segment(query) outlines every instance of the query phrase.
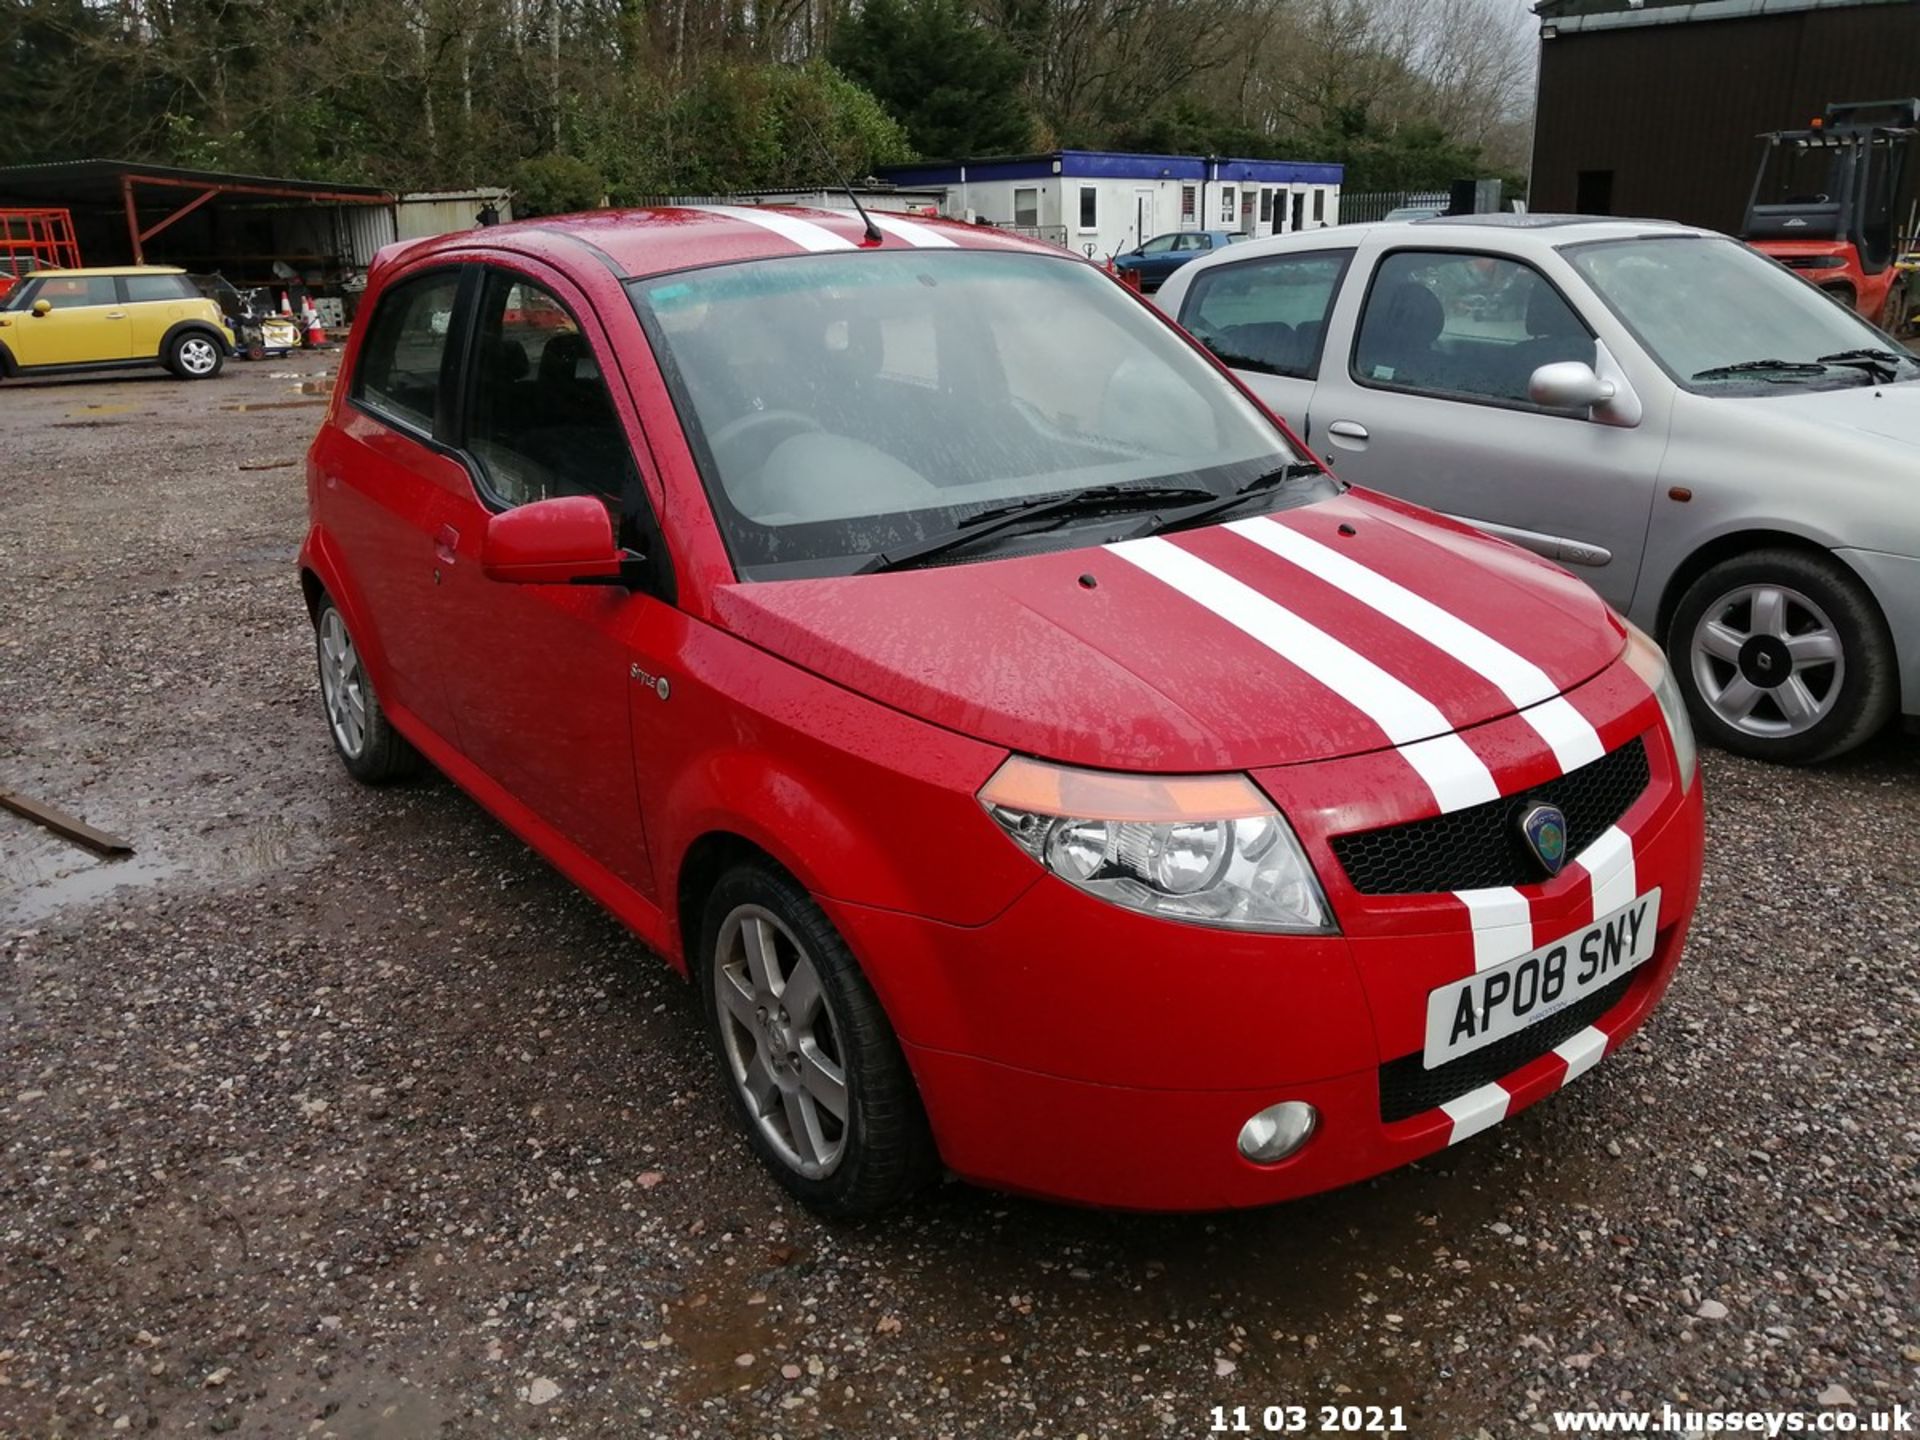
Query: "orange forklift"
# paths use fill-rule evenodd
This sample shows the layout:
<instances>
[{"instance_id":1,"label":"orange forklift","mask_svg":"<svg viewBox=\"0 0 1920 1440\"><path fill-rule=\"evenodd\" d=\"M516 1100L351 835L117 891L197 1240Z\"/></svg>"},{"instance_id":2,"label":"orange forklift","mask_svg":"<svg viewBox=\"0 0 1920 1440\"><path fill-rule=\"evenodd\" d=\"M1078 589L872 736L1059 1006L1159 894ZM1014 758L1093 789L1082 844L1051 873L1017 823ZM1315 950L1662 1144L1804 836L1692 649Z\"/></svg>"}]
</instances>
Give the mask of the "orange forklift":
<instances>
[{"instance_id":1,"label":"orange forklift","mask_svg":"<svg viewBox=\"0 0 1920 1440\"><path fill-rule=\"evenodd\" d=\"M1808 128L1762 134L1763 150L1741 237L1892 334L1907 330L1920 294L1905 255L1915 243L1916 208L1909 162L1912 143L1920 128L1920 98L1831 104Z\"/></svg>"}]
</instances>

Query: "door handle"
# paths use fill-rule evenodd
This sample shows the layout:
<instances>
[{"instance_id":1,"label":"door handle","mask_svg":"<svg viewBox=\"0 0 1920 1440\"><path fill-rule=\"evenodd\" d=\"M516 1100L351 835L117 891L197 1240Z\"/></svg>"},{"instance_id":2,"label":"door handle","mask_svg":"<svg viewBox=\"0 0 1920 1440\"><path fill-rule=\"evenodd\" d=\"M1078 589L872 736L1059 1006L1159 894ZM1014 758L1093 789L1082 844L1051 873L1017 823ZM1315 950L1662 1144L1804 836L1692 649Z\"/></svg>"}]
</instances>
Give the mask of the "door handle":
<instances>
[{"instance_id":1,"label":"door handle","mask_svg":"<svg viewBox=\"0 0 1920 1440\"><path fill-rule=\"evenodd\" d=\"M1365 426L1353 421L1342 420L1333 422L1328 426L1329 436L1365 442L1369 437L1369 433Z\"/></svg>"},{"instance_id":2,"label":"door handle","mask_svg":"<svg viewBox=\"0 0 1920 1440\"><path fill-rule=\"evenodd\" d=\"M127 318L125 311L118 311L116 312L108 312L105 317L109 319L120 319Z\"/></svg>"},{"instance_id":3,"label":"door handle","mask_svg":"<svg viewBox=\"0 0 1920 1440\"><path fill-rule=\"evenodd\" d=\"M456 563L457 553L458 531L450 525L442 524L435 537L435 554L438 561L443 564L450 565Z\"/></svg>"}]
</instances>

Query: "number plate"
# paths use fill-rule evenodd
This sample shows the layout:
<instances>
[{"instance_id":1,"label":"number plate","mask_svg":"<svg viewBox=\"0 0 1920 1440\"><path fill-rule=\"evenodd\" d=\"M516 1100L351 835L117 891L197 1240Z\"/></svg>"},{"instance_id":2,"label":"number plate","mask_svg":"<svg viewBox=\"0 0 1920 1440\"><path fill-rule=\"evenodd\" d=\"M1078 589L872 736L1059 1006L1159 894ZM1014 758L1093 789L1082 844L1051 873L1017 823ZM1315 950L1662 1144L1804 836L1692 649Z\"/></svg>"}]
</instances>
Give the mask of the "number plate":
<instances>
[{"instance_id":1,"label":"number plate","mask_svg":"<svg viewBox=\"0 0 1920 1440\"><path fill-rule=\"evenodd\" d=\"M1656 887L1586 928L1466 980L1437 988L1429 994L1424 1064L1430 1070L1480 1049L1543 1020L1619 978L1653 955L1660 893Z\"/></svg>"}]
</instances>

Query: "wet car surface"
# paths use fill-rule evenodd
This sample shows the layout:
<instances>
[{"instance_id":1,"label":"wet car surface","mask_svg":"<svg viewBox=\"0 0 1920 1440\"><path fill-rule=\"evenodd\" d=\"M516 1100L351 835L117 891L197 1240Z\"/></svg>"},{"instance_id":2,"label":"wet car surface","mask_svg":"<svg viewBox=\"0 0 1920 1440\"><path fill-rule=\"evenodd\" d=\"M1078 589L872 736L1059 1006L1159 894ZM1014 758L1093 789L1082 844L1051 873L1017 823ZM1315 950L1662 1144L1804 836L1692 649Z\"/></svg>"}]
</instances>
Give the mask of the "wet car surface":
<instances>
[{"instance_id":1,"label":"wet car surface","mask_svg":"<svg viewBox=\"0 0 1920 1440\"><path fill-rule=\"evenodd\" d=\"M134 857L107 865L0 814L0 1376L0 1433L216 1430L245 1435L597 1434L1204 1435L1213 1405L1344 1402L1405 1405L1414 1435L1509 1436L1569 1404L1752 1404L1809 1409L1834 1385L1863 1407L1912 1400L1917 1372L1915 1003L1920 1001L1920 746L1892 737L1833 767L1789 773L1708 753L1707 891L1670 996L1626 1050L1558 1097L1426 1162L1318 1200L1223 1217L1128 1217L1043 1205L947 1185L889 1221L836 1230L798 1212L736 1142L714 1086L693 995L598 909L443 780L375 794L339 782L315 709L309 633L290 575L305 503L298 459L317 420L324 356L233 367L221 384L179 388L166 379L0 385L0 420L13 444L0 501L0 778L134 841Z\"/></svg>"}]
</instances>

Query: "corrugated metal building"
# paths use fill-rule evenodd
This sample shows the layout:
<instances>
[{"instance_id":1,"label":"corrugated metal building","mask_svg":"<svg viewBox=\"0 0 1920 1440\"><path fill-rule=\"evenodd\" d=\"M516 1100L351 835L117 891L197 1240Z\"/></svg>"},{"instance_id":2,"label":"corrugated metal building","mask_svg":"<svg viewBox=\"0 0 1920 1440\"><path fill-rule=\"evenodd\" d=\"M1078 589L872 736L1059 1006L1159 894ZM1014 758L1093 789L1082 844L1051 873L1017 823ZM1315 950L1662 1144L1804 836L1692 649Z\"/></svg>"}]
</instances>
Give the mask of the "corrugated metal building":
<instances>
[{"instance_id":1,"label":"corrugated metal building","mask_svg":"<svg viewBox=\"0 0 1920 1440\"><path fill-rule=\"evenodd\" d=\"M1530 201L1535 211L1594 213L1674 219L1731 231L1740 227L1758 161L1761 132L1804 126L1830 103L1920 95L1920 0L1543 0L1535 8L1540 20L1540 70Z\"/></svg>"}]
</instances>

